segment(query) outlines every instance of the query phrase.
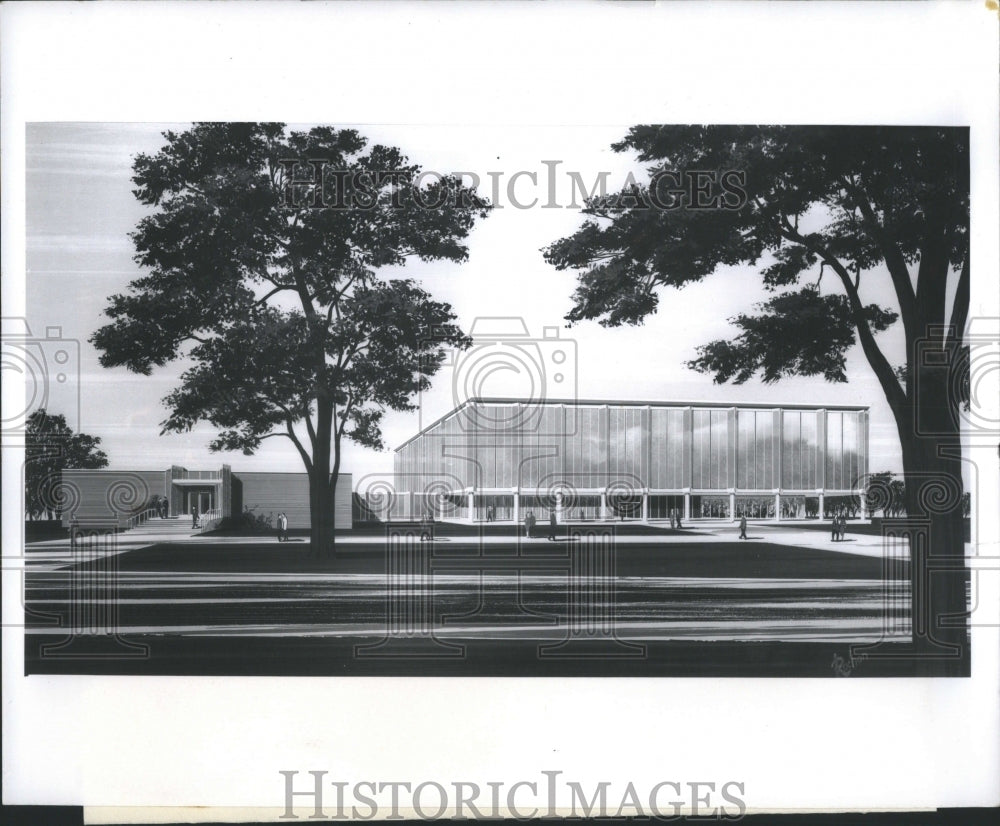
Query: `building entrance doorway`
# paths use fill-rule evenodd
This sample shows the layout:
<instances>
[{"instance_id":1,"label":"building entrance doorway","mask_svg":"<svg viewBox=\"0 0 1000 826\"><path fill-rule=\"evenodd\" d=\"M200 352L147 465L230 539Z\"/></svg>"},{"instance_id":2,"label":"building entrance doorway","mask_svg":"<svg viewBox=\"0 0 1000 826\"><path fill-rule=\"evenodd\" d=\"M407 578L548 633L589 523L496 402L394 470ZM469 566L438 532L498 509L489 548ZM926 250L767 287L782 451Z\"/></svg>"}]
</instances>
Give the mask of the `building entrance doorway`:
<instances>
[{"instance_id":1,"label":"building entrance doorway","mask_svg":"<svg viewBox=\"0 0 1000 826\"><path fill-rule=\"evenodd\" d=\"M186 492L186 505L185 512L189 514L197 510L199 514L203 514L210 510L214 507L214 491L210 490L190 490Z\"/></svg>"}]
</instances>

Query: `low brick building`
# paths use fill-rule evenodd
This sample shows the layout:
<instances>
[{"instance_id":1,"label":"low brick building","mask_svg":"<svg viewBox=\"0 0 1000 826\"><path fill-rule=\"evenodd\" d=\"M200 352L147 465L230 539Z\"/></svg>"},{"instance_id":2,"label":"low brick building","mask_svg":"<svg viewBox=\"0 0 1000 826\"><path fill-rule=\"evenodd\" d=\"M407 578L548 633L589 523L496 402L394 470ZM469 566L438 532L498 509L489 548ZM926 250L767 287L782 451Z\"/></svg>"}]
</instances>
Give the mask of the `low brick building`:
<instances>
[{"instance_id":1,"label":"low brick building","mask_svg":"<svg viewBox=\"0 0 1000 826\"><path fill-rule=\"evenodd\" d=\"M74 518L82 522L104 522L125 527L155 499L166 500L168 516L190 514L195 507L202 517L222 519L239 516L245 512L276 520L278 513L285 512L289 529L309 529L310 523L309 482L306 473L251 472L233 471L228 464L216 470L190 470L176 465L164 471L84 470L67 469L63 471L60 495L63 524L69 525ZM337 528L351 528L352 483L351 474L339 475L335 498L335 523Z\"/></svg>"}]
</instances>

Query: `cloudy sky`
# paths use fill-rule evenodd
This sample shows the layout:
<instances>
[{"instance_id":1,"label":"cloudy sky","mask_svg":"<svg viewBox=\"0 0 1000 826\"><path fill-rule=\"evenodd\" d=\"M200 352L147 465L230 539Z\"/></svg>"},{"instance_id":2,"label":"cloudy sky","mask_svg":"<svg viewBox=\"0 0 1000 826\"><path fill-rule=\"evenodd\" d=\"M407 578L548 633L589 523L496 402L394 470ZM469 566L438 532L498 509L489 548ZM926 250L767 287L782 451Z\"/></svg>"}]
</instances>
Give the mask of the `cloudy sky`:
<instances>
[{"instance_id":1,"label":"cloudy sky","mask_svg":"<svg viewBox=\"0 0 1000 826\"><path fill-rule=\"evenodd\" d=\"M895 428L881 390L857 347L848 358L849 383L835 386L818 379L794 378L772 385L721 386L683 366L701 343L733 334L727 319L765 297L754 270L732 268L682 290L663 293L658 313L638 328L606 329L589 322L567 329L564 321L575 282L573 273L557 272L543 261L540 249L581 225L570 174L576 172L588 187L605 171L612 189L637 165L632 157L611 152L610 144L624 135L629 126L429 126L353 124L373 141L396 145L428 170L477 174L482 195L495 197L494 180L499 182L500 206L471 233L468 261L462 265L413 262L404 269L438 298L450 302L467 331L481 317L509 317L539 338L546 327L558 327L571 359L563 382L546 384L549 396L589 398L871 405L871 470L901 469ZM159 469L177 463L196 470L230 462L236 469L301 470L300 460L288 440L269 440L256 456L208 453L211 430L206 424L187 435L158 435L166 412L160 400L175 384L184 364L174 364L147 377L101 368L88 338L102 323L107 297L139 275L127 234L145 213L131 193L131 163L137 152L153 152L163 143L161 131L186 124L49 123L29 125L27 132L27 320L35 337L54 327L79 346L80 379L53 389L48 404L85 432L101 437L114 469ZM417 414L388 414L383 432L390 450L380 453L346 444L343 466L358 481L366 475L392 472L392 450L464 397L462 367L439 375ZM508 370L493 372L484 390L492 395L523 395L532 378ZM882 340L895 364L902 360L900 336L890 330ZM866 299L891 303L891 297L874 289ZM547 208L550 177L555 183L555 208ZM553 382L552 370L535 374Z\"/></svg>"}]
</instances>

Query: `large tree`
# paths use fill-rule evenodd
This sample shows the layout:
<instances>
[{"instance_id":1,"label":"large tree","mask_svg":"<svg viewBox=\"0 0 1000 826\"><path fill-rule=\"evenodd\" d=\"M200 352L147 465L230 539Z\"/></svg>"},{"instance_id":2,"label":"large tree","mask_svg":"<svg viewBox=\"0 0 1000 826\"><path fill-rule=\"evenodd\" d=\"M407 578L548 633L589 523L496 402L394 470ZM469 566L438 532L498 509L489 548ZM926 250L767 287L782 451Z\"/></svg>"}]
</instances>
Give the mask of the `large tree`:
<instances>
[{"instance_id":1,"label":"large tree","mask_svg":"<svg viewBox=\"0 0 1000 826\"><path fill-rule=\"evenodd\" d=\"M341 467L341 443L345 438L375 449L382 446L380 426L385 410L412 410L414 393L426 388L444 360L445 348L469 344L448 304L436 301L411 280L385 274L412 258L461 262L467 258L466 236L490 205L454 177L425 173L395 148L372 144L355 130L320 127L298 132L279 124L206 124L164 134L166 143L155 155L139 154L134 163L135 196L151 209L132 234L137 262L148 273L130 282L128 293L112 296L105 313L113 320L92 336L105 367L123 366L142 375L179 358L191 364L165 402L170 411L163 431L184 431L205 420L220 429L210 448L253 453L267 437L289 438L303 461L310 480L312 549L318 552L333 547L334 493Z\"/></svg>"},{"instance_id":2,"label":"large tree","mask_svg":"<svg viewBox=\"0 0 1000 826\"><path fill-rule=\"evenodd\" d=\"M68 425L64 416L59 414L49 414L45 409L38 409L27 418L25 437L25 505L26 515L32 519L60 519L62 501L59 488L63 469L97 469L108 466L108 456L98 447L101 443L101 438L74 432Z\"/></svg>"},{"instance_id":3,"label":"large tree","mask_svg":"<svg viewBox=\"0 0 1000 826\"><path fill-rule=\"evenodd\" d=\"M687 126L635 125L614 150L635 153L645 169L619 192L592 197L586 204L587 219L576 233L549 246L543 255L555 268L579 271L569 322L594 319L607 326L639 323L655 312L665 287L679 288L707 277L728 264L756 268L772 297L734 319L734 337L704 344L688 366L714 376L715 381L741 383L756 375L769 383L788 376L821 376L832 382L844 382L846 350L859 344L891 407L901 444L908 513L931 517L929 554L951 556L960 570L963 551L959 414L968 383L962 379L967 350L962 343L969 309L969 176L968 131L962 128ZM924 627L927 621L965 611L964 575L936 576L928 594L926 567L915 556L911 561L914 638L964 643L962 630ZM895 361L882 348L876 334L900 322L906 349Z\"/></svg>"}]
</instances>

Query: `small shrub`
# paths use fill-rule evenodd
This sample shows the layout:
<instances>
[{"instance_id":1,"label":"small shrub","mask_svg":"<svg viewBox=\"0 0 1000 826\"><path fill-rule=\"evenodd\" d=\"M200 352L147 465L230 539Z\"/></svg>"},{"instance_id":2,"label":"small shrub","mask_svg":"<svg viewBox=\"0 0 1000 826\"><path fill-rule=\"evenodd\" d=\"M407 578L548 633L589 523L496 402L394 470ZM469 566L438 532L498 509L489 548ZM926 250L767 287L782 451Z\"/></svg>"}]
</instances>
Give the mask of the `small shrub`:
<instances>
[{"instance_id":1,"label":"small shrub","mask_svg":"<svg viewBox=\"0 0 1000 826\"><path fill-rule=\"evenodd\" d=\"M273 524L273 514L269 512L266 516L249 508L245 508L241 517L239 528L242 532L255 535L273 533L274 529Z\"/></svg>"}]
</instances>

